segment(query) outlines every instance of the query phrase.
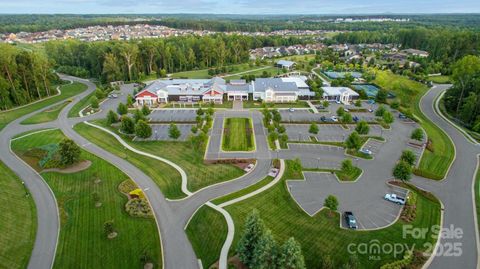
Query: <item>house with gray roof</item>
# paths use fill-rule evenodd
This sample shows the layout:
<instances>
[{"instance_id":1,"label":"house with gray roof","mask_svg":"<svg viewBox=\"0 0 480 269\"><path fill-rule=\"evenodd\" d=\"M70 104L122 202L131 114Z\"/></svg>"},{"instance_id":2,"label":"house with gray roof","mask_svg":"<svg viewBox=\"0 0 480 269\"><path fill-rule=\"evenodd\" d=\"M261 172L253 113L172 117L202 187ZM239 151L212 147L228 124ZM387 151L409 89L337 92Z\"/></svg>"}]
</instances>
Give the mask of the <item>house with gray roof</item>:
<instances>
[{"instance_id":1,"label":"house with gray roof","mask_svg":"<svg viewBox=\"0 0 480 269\"><path fill-rule=\"evenodd\" d=\"M252 84L252 91L254 100L258 100L260 99L266 102L274 102L278 103L287 102L294 102L299 99L300 91L297 86L296 82L288 82L284 81L280 78L257 78Z\"/></svg>"},{"instance_id":2,"label":"house with gray roof","mask_svg":"<svg viewBox=\"0 0 480 269\"><path fill-rule=\"evenodd\" d=\"M296 63L292 61L284 60L279 60L278 62L277 60L276 66L280 68L285 68L285 69L289 70L293 69Z\"/></svg>"}]
</instances>

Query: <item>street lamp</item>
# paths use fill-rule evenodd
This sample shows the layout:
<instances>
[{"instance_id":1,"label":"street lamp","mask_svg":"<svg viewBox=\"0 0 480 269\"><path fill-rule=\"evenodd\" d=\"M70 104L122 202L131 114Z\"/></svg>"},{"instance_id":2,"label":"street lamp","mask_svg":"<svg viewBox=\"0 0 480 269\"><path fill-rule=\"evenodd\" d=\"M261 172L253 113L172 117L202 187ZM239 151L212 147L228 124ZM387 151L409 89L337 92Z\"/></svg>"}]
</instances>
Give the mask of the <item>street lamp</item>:
<instances>
[{"instance_id":1,"label":"street lamp","mask_svg":"<svg viewBox=\"0 0 480 269\"><path fill-rule=\"evenodd\" d=\"M317 169L320 169L320 158L317 158L318 163L317 164Z\"/></svg>"}]
</instances>

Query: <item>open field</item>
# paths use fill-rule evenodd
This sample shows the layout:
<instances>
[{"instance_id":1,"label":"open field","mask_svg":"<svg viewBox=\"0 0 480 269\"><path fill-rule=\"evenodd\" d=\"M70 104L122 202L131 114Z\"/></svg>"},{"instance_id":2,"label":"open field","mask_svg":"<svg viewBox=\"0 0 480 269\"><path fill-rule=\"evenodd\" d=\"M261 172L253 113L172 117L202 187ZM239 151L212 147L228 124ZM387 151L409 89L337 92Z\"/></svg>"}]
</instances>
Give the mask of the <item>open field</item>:
<instances>
[{"instance_id":1,"label":"open field","mask_svg":"<svg viewBox=\"0 0 480 269\"><path fill-rule=\"evenodd\" d=\"M209 185L239 177L245 172L236 166L225 164L206 164L202 161L204 152L195 151L188 142L148 141L133 141L129 138L124 136L123 139L132 146L138 149L170 160L176 163L184 169L188 177L188 187L190 191L195 191ZM181 178L179 173L172 167L164 163L154 159L125 150L123 146L114 138L110 135L96 128L83 124L79 124L75 126L75 130L90 141L98 145L108 151L129 161L147 174L157 183L164 194L167 198L174 199L185 197L181 189ZM105 121L100 121L95 123L105 127Z\"/></svg>"},{"instance_id":2,"label":"open field","mask_svg":"<svg viewBox=\"0 0 480 269\"><path fill-rule=\"evenodd\" d=\"M44 107L51 105L62 100L64 100L76 95L86 90L86 85L78 83L74 83L72 84L66 84L60 87L60 91L61 89L61 94L39 102L6 112L0 112L0 130L4 128L7 124L16 119L22 116L35 111L39 110Z\"/></svg>"},{"instance_id":3,"label":"open field","mask_svg":"<svg viewBox=\"0 0 480 269\"><path fill-rule=\"evenodd\" d=\"M53 121L57 119L60 112L68 103L66 100L65 102L55 106L49 109L36 114L29 118L21 122L21 124L35 124Z\"/></svg>"},{"instance_id":4,"label":"open field","mask_svg":"<svg viewBox=\"0 0 480 269\"><path fill-rule=\"evenodd\" d=\"M50 172L41 174L52 189L58 202L61 223L60 234L55 261L53 268L142 268L141 256L146 254L155 267L159 268L162 263L160 241L156 223L152 218L137 218L131 217L123 210L128 198L118 190L119 183L129 178L115 167L107 162L83 150L81 158L92 161L92 165L86 170L70 174L65 174ZM48 144L60 142L65 136L58 130L54 130L32 135L12 142L12 149L21 157L29 149ZM113 221L115 230L119 235L113 239L107 239L103 228L105 221ZM97 208L94 196L98 196L101 206ZM31 158L25 161L32 162ZM95 181L100 178L100 182Z\"/></svg>"},{"instance_id":5,"label":"open field","mask_svg":"<svg viewBox=\"0 0 480 269\"><path fill-rule=\"evenodd\" d=\"M428 89L426 85L410 80L406 77L393 74L388 71L377 71L375 82L380 86L395 93L395 94L401 101L402 106L413 112L421 125L425 130L432 145L433 151L426 149L420 162L419 167L415 172L418 175L433 179L441 179L445 176L449 166L454 157L454 150L453 145L447 135L438 127L426 117L423 114L420 109L419 102Z\"/></svg>"},{"instance_id":6,"label":"open field","mask_svg":"<svg viewBox=\"0 0 480 269\"><path fill-rule=\"evenodd\" d=\"M226 79L236 79L244 75L234 75L242 72L249 72L250 70L254 70L259 69L265 66L258 66L252 65L252 66L248 63L241 63L243 64L238 64L227 66L230 70L225 74L218 74L218 76L222 76ZM179 78L200 79L207 79L212 77L212 75L209 75L208 72L209 69L201 69L199 70L194 70L172 73L170 77L173 78ZM156 76L150 76L144 80L149 80L156 79ZM262 71L259 71L261 75Z\"/></svg>"},{"instance_id":7,"label":"open field","mask_svg":"<svg viewBox=\"0 0 480 269\"><path fill-rule=\"evenodd\" d=\"M222 139L222 150L227 151L251 151L255 149L255 145L253 131L253 127L251 119L247 118L226 118L224 122L223 132Z\"/></svg>"},{"instance_id":8,"label":"open field","mask_svg":"<svg viewBox=\"0 0 480 269\"><path fill-rule=\"evenodd\" d=\"M339 215L330 213L326 210L321 211L313 217L309 216L292 200L284 180L301 178L299 171L293 171L288 160L287 168L283 178L279 183L266 191L251 198L229 206L225 208L233 217L235 224L235 238L230 253L234 255L236 246L243 229L245 218L256 208L259 212L261 217L272 232L278 242L282 243L292 236L301 243L307 268L320 268L322 263L322 257L329 256L334 262L333 268L340 268L342 264L346 263L350 256L347 249L349 244L359 244L377 240L380 245L386 243L399 243L420 246L427 242L432 243L436 240L430 229L425 239L403 238L402 233L404 223L401 219L387 228L375 231L358 231L346 230L339 227ZM435 198L419 194L417 198L417 217L411 224L415 227L428 228L440 222L440 204ZM401 258L403 253L395 257L391 254L387 255L379 255L376 259L372 260L369 254L358 254L359 268L377 268L381 265ZM222 227L212 225L206 220L203 229L209 228L215 231L222 231ZM215 233L216 237L224 237L219 233ZM218 239L211 238L212 243ZM217 248L214 253L219 253ZM198 255L201 259L205 257ZM422 251L426 249L416 249ZM210 256L208 260L213 260Z\"/></svg>"},{"instance_id":9,"label":"open field","mask_svg":"<svg viewBox=\"0 0 480 269\"><path fill-rule=\"evenodd\" d=\"M37 226L36 208L33 200L30 196L26 196L27 191L22 184L20 179L4 164L0 161L0 187L2 195L0 197L0 231L4 231L0 235L0 268L10 268L15 269L26 268L33 248Z\"/></svg>"},{"instance_id":10,"label":"open field","mask_svg":"<svg viewBox=\"0 0 480 269\"><path fill-rule=\"evenodd\" d=\"M242 76L247 75L254 75L258 77L262 76L265 72L271 76L275 76L282 73L282 70L276 67L271 66L263 68L262 66L256 66L250 69L253 71L251 71L245 70L243 74L235 75L234 74L223 77L230 80L241 79ZM238 73L240 72L236 72L234 73Z\"/></svg>"}]
</instances>

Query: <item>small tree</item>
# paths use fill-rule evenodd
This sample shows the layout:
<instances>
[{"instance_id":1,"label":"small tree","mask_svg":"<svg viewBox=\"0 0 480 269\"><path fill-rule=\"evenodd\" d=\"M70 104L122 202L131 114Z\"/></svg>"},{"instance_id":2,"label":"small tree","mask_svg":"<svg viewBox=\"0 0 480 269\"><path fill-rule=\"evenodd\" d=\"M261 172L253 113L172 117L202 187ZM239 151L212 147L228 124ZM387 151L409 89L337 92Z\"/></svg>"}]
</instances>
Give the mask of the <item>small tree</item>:
<instances>
[{"instance_id":1,"label":"small tree","mask_svg":"<svg viewBox=\"0 0 480 269\"><path fill-rule=\"evenodd\" d=\"M98 109L99 107L99 102L97 97L95 96L93 96L90 101L90 106L94 109Z\"/></svg>"},{"instance_id":2,"label":"small tree","mask_svg":"<svg viewBox=\"0 0 480 269\"><path fill-rule=\"evenodd\" d=\"M106 221L104 224L104 231L106 236L108 236L115 232L114 223L111 219L110 221Z\"/></svg>"},{"instance_id":3,"label":"small tree","mask_svg":"<svg viewBox=\"0 0 480 269\"><path fill-rule=\"evenodd\" d=\"M376 101L381 103L385 103L388 96L388 92L385 90L384 89L380 89L377 93L376 96Z\"/></svg>"},{"instance_id":4,"label":"small tree","mask_svg":"<svg viewBox=\"0 0 480 269\"><path fill-rule=\"evenodd\" d=\"M252 264L250 268L254 269L257 268L276 268L278 257L278 249L276 241L274 239L272 234L270 230L266 230L265 232L258 241L256 246L255 246L252 260Z\"/></svg>"},{"instance_id":5,"label":"small tree","mask_svg":"<svg viewBox=\"0 0 480 269\"><path fill-rule=\"evenodd\" d=\"M338 207L338 199L333 195L328 195L324 202L324 206L328 208L333 211L336 211Z\"/></svg>"},{"instance_id":6,"label":"small tree","mask_svg":"<svg viewBox=\"0 0 480 269\"><path fill-rule=\"evenodd\" d=\"M134 99L132 95L130 94L127 95L127 99L126 106L128 107L132 107L134 102Z\"/></svg>"},{"instance_id":7,"label":"small tree","mask_svg":"<svg viewBox=\"0 0 480 269\"><path fill-rule=\"evenodd\" d=\"M278 139L278 133L273 131L274 132L269 133L268 135L271 141L274 141Z\"/></svg>"},{"instance_id":8,"label":"small tree","mask_svg":"<svg viewBox=\"0 0 480 269\"><path fill-rule=\"evenodd\" d=\"M211 107L208 108L206 113L211 116L214 114L214 109Z\"/></svg>"},{"instance_id":9,"label":"small tree","mask_svg":"<svg viewBox=\"0 0 480 269\"><path fill-rule=\"evenodd\" d=\"M140 120L136 123L135 128L135 134L137 137L144 138L149 138L152 134L152 129L150 125L145 121L144 120Z\"/></svg>"},{"instance_id":10,"label":"small tree","mask_svg":"<svg viewBox=\"0 0 480 269\"><path fill-rule=\"evenodd\" d=\"M397 163L393 170L393 174L394 178L399 179L403 181L407 181L411 179L412 172L412 168L410 164L409 164L404 161L399 161L401 162Z\"/></svg>"},{"instance_id":11,"label":"small tree","mask_svg":"<svg viewBox=\"0 0 480 269\"><path fill-rule=\"evenodd\" d=\"M113 110L109 110L107 114L107 124L110 125L114 123L117 123L118 121L118 116Z\"/></svg>"},{"instance_id":12,"label":"small tree","mask_svg":"<svg viewBox=\"0 0 480 269\"><path fill-rule=\"evenodd\" d=\"M191 131L194 135L195 134L198 132L198 127L196 126L192 126Z\"/></svg>"},{"instance_id":13,"label":"small tree","mask_svg":"<svg viewBox=\"0 0 480 269\"><path fill-rule=\"evenodd\" d=\"M151 112L148 106L147 105L143 105L142 108L142 112L144 116L148 116Z\"/></svg>"},{"instance_id":14,"label":"small tree","mask_svg":"<svg viewBox=\"0 0 480 269\"><path fill-rule=\"evenodd\" d=\"M281 248L279 258L278 264L278 268L304 269L306 268L304 258L302 253L301 246L292 236L284 244Z\"/></svg>"},{"instance_id":15,"label":"small tree","mask_svg":"<svg viewBox=\"0 0 480 269\"><path fill-rule=\"evenodd\" d=\"M362 105L361 100L356 100L354 104L356 107L361 107Z\"/></svg>"},{"instance_id":16,"label":"small tree","mask_svg":"<svg viewBox=\"0 0 480 269\"><path fill-rule=\"evenodd\" d=\"M359 133L357 134L365 135L369 133L370 129L370 128L367 122L365 121L360 121L359 123L358 121L355 131Z\"/></svg>"},{"instance_id":17,"label":"small tree","mask_svg":"<svg viewBox=\"0 0 480 269\"><path fill-rule=\"evenodd\" d=\"M281 119L281 114L276 110L274 110L272 111L273 115L273 121L277 123L280 123L282 118Z\"/></svg>"},{"instance_id":18,"label":"small tree","mask_svg":"<svg viewBox=\"0 0 480 269\"><path fill-rule=\"evenodd\" d=\"M346 124L352 123L353 119L352 115L349 113L345 112L342 117L342 122Z\"/></svg>"},{"instance_id":19,"label":"small tree","mask_svg":"<svg viewBox=\"0 0 480 269\"><path fill-rule=\"evenodd\" d=\"M133 114L133 118L135 122L135 123L141 120L147 121L146 120L146 118L144 114L141 110L137 109L136 109Z\"/></svg>"},{"instance_id":20,"label":"small tree","mask_svg":"<svg viewBox=\"0 0 480 269\"><path fill-rule=\"evenodd\" d=\"M382 105L381 104L375 112L375 115L378 117L382 117L383 115L386 111L385 107Z\"/></svg>"},{"instance_id":21,"label":"small tree","mask_svg":"<svg viewBox=\"0 0 480 269\"><path fill-rule=\"evenodd\" d=\"M117 108L117 113L120 115L124 115L128 113L128 107L123 103L119 103L118 107Z\"/></svg>"},{"instance_id":22,"label":"small tree","mask_svg":"<svg viewBox=\"0 0 480 269\"><path fill-rule=\"evenodd\" d=\"M343 160L341 164L341 168L342 172L346 173L350 173L354 168L353 164L351 160L352 159L346 159L344 160Z\"/></svg>"},{"instance_id":23,"label":"small tree","mask_svg":"<svg viewBox=\"0 0 480 269\"><path fill-rule=\"evenodd\" d=\"M169 137L176 140L177 139L180 137L181 133L176 124L172 123L171 123L169 127L168 133L169 131Z\"/></svg>"},{"instance_id":24,"label":"small tree","mask_svg":"<svg viewBox=\"0 0 480 269\"><path fill-rule=\"evenodd\" d=\"M258 213L259 212L255 210L248 215L246 220L244 229L237 246L237 250L239 257L243 264L250 268L253 264L255 249L261 239L264 235L266 231L265 226Z\"/></svg>"},{"instance_id":25,"label":"small tree","mask_svg":"<svg viewBox=\"0 0 480 269\"><path fill-rule=\"evenodd\" d=\"M345 111L343 107L339 107L336 112L339 117L342 117L345 113Z\"/></svg>"},{"instance_id":26,"label":"small tree","mask_svg":"<svg viewBox=\"0 0 480 269\"><path fill-rule=\"evenodd\" d=\"M329 102L326 100L325 99L322 103L322 104L324 108L328 108L329 106Z\"/></svg>"},{"instance_id":27,"label":"small tree","mask_svg":"<svg viewBox=\"0 0 480 269\"><path fill-rule=\"evenodd\" d=\"M387 111L386 110L382 117L384 122L388 124L390 124L394 122L394 118L391 112Z\"/></svg>"},{"instance_id":28,"label":"small tree","mask_svg":"<svg viewBox=\"0 0 480 269\"><path fill-rule=\"evenodd\" d=\"M318 134L319 130L318 125L314 122L312 122L309 128L309 132L313 134Z\"/></svg>"},{"instance_id":29,"label":"small tree","mask_svg":"<svg viewBox=\"0 0 480 269\"><path fill-rule=\"evenodd\" d=\"M96 95L97 99L101 99L105 98L105 93L101 88L97 88L95 92L95 97Z\"/></svg>"},{"instance_id":30,"label":"small tree","mask_svg":"<svg viewBox=\"0 0 480 269\"><path fill-rule=\"evenodd\" d=\"M125 115L123 117L122 115L120 129L123 133L129 134L133 134L135 130L135 124L133 120L129 117Z\"/></svg>"},{"instance_id":31,"label":"small tree","mask_svg":"<svg viewBox=\"0 0 480 269\"><path fill-rule=\"evenodd\" d=\"M346 140L345 143L347 148L349 149L353 149L358 150L362 146L361 139L359 135L355 130L354 132L352 132Z\"/></svg>"},{"instance_id":32,"label":"small tree","mask_svg":"<svg viewBox=\"0 0 480 269\"><path fill-rule=\"evenodd\" d=\"M283 125L278 125L277 129L278 133L281 133L279 134L285 133L286 129Z\"/></svg>"},{"instance_id":33,"label":"small tree","mask_svg":"<svg viewBox=\"0 0 480 269\"><path fill-rule=\"evenodd\" d=\"M281 144L285 144L288 140L288 135L284 133L278 136L279 141Z\"/></svg>"},{"instance_id":34,"label":"small tree","mask_svg":"<svg viewBox=\"0 0 480 269\"><path fill-rule=\"evenodd\" d=\"M59 152L60 158L60 162L62 166L66 166L71 165L79 161L80 157L81 151L79 147L73 140L69 139L64 139L59 145L60 147Z\"/></svg>"},{"instance_id":35,"label":"small tree","mask_svg":"<svg viewBox=\"0 0 480 269\"><path fill-rule=\"evenodd\" d=\"M204 114L204 110L201 108L199 108L196 112L198 116L202 116Z\"/></svg>"},{"instance_id":36,"label":"small tree","mask_svg":"<svg viewBox=\"0 0 480 269\"><path fill-rule=\"evenodd\" d=\"M424 139L424 133L422 129L420 128L416 128L418 129L413 130L411 136L411 138L416 140L421 141Z\"/></svg>"},{"instance_id":37,"label":"small tree","mask_svg":"<svg viewBox=\"0 0 480 269\"><path fill-rule=\"evenodd\" d=\"M412 166L415 164L417 156L410 150L404 150L400 158L401 161L405 161L407 163Z\"/></svg>"}]
</instances>

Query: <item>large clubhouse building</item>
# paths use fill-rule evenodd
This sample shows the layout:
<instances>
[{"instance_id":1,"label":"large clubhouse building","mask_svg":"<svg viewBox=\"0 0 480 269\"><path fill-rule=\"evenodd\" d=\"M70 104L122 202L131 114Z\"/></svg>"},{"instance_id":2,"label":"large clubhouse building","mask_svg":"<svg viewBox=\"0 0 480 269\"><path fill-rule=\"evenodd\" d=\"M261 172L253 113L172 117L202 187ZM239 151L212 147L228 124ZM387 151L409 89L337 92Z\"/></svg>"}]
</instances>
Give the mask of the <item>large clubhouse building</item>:
<instances>
[{"instance_id":1,"label":"large clubhouse building","mask_svg":"<svg viewBox=\"0 0 480 269\"><path fill-rule=\"evenodd\" d=\"M306 77L270 78L258 78L254 81L248 83L244 80L233 80L228 83L223 79L218 77L210 79L182 79L156 80L147 86L135 96L136 104L140 106L145 105L150 106L154 106L160 103L179 102L189 103L204 102L222 103L225 97L228 100L263 100L267 102L294 102L300 99L307 100L315 94L310 91L307 84L305 83Z\"/></svg>"}]
</instances>

